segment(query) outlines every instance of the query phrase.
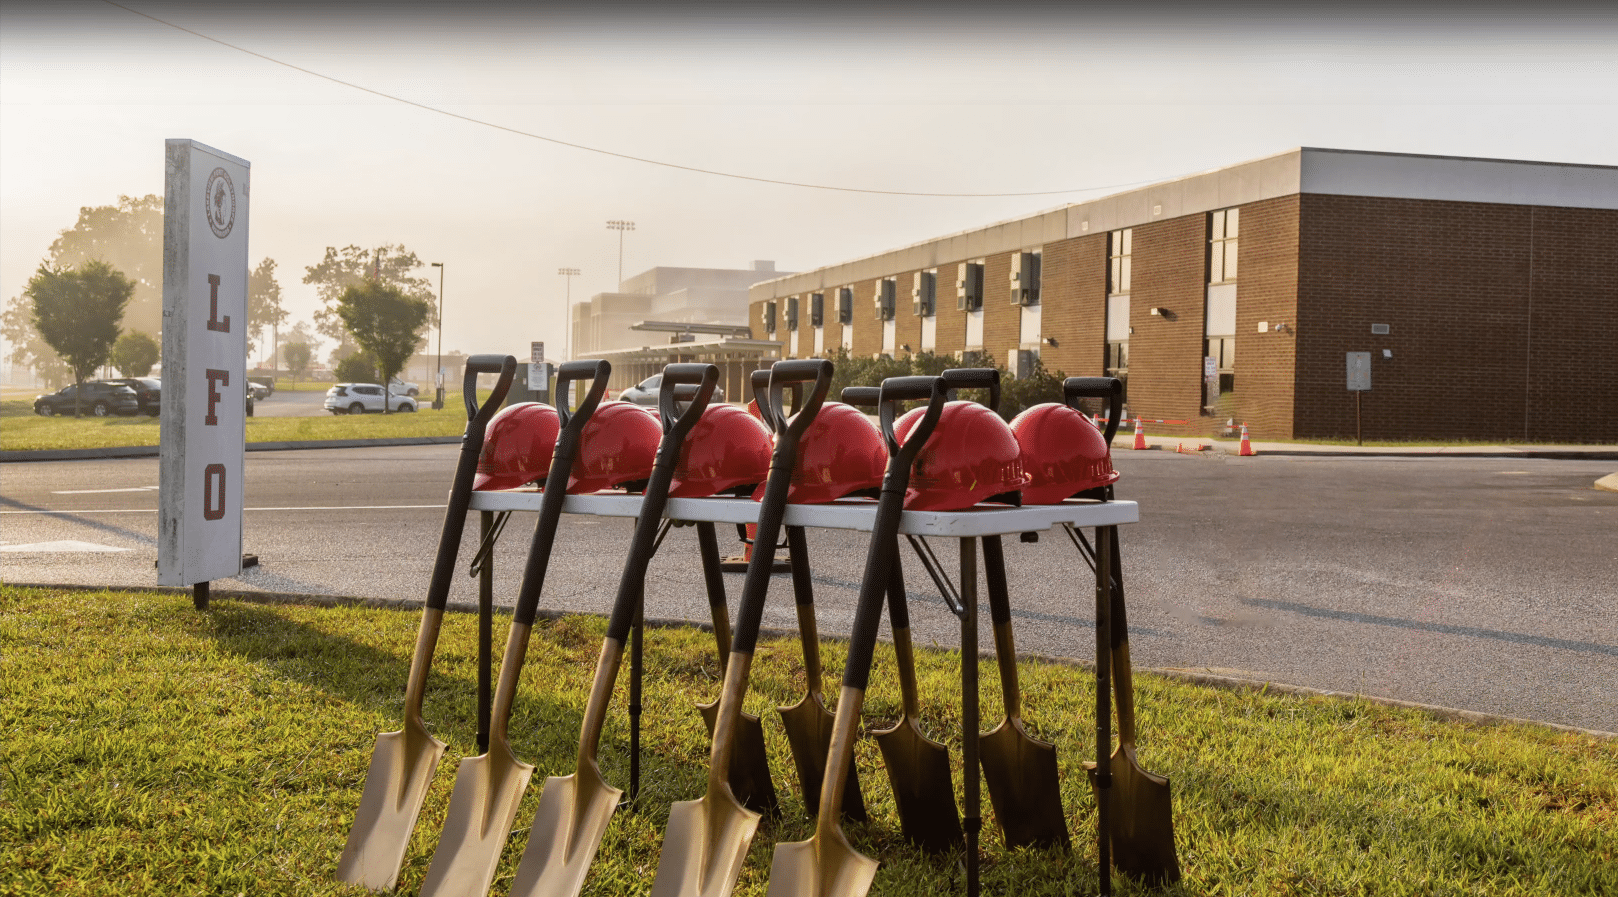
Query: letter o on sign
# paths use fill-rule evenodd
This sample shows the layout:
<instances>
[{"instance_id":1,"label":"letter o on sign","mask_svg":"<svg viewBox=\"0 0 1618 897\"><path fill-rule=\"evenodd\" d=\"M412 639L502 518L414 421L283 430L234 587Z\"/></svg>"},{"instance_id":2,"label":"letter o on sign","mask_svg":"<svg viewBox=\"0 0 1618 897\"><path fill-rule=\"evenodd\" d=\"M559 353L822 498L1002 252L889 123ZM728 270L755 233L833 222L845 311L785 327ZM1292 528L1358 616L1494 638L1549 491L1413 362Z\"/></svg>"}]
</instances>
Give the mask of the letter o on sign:
<instances>
[{"instance_id":1,"label":"letter o on sign","mask_svg":"<svg viewBox=\"0 0 1618 897\"><path fill-rule=\"evenodd\" d=\"M204 472L204 487L203 518L210 521L223 519L225 512L225 494L226 466L220 463L206 465Z\"/></svg>"}]
</instances>

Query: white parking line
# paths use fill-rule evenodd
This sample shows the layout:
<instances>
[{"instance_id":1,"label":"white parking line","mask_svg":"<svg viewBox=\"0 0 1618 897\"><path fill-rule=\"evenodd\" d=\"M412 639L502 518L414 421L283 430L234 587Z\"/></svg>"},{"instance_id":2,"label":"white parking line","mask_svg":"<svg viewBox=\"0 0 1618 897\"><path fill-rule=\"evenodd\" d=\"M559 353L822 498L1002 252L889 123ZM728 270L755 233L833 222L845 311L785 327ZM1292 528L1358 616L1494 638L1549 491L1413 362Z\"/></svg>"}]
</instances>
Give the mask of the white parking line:
<instances>
[{"instance_id":1,"label":"white parking line","mask_svg":"<svg viewBox=\"0 0 1618 897\"><path fill-rule=\"evenodd\" d=\"M85 490L54 490L51 494L63 495L84 494L122 493L156 491L161 487L155 486L146 486L144 487L120 488Z\"/></svg>"}]
</instances>

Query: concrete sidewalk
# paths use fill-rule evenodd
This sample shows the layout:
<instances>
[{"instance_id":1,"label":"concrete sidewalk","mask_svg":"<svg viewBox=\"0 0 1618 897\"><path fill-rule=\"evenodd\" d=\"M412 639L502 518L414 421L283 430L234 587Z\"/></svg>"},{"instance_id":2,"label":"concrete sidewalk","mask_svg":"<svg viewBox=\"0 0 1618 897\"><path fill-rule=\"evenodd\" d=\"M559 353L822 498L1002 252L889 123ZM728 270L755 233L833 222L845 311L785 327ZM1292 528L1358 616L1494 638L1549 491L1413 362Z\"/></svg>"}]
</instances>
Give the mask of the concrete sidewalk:
<instances>
[{"instance_id":1,"label":"concrete sidewalk","mask_svg":"<svg viewBox=\"0 0 1618 897\"><path fill-rule=\"evenodd\" d=\"M1361 446L1349 444L1327 444L1249 441L1256 455L1315 456L1434 457L1439 456L1558 459L1565 460L1618 460L1618 446L1608 445L1472 445L1388 446ZM1240 456L1240 442L1209 437L1155 436L1148 434L1145 438L1148 450L1175 452L1180 445L1193 452L1199 451ZM1111 445L1114 452L1133 450L1134 436L1121 428Z\"/></svg>"}]
</instances>

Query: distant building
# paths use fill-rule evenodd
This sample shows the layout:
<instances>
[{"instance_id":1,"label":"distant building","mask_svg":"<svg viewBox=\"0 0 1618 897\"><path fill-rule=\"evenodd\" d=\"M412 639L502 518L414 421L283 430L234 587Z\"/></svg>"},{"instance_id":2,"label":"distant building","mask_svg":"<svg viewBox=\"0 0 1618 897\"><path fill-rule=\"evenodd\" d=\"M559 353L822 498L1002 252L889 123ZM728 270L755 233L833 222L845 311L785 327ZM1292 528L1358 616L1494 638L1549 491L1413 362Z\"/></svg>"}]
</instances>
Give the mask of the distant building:
<instances>
[{"instance_id":1,"label":"distant building","mask_svg":"<svg viewBox=\"0 0 1618 897\"><path fill-rule=\"evenodd\" d=\"M638 382L671 362L708 362L720 364L724 374L721 384L732 401L744 395L747 373L779 357L780 344L767 340L755 340L747 335L749 287L762 280L779 276L773 261L755 261L750 269L656 267L623 281L618 292L598 294L572 307L572 358L606 358L614 367L611 385L615 391ZM684 330L670 325L691 325Z\"/></svg>"},{"instance_id":2,"label":"distant building","mask_svg":"<svg viewBox=\"0 0 1618 897\"><path fill-rule=\"evenodd\" d=\"M1254 438L1354 438L1358 427L1366 440L1461 439L1618 443L1618 167L1303 148L758 284L752 288L749 319L754 336L784 341L787 357L811 357L844 347L854 355L958 354L1024 373L1037 357L1049 371L1124 378L1130 415L1178 422L1168 432L1210 433L1230 418L1249 424Z\"/></svg>"}]
</instances>

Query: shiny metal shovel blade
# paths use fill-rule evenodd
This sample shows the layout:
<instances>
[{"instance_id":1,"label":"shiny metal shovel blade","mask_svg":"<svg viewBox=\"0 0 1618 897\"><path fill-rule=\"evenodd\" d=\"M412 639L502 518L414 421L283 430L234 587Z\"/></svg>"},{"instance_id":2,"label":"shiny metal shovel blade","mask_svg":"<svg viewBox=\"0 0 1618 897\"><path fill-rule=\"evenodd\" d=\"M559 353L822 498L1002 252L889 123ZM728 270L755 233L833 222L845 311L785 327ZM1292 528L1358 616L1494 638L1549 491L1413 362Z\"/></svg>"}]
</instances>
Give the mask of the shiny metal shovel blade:
<instances>
[{"instance_id":1,"label":"shiny metal shovel blade","mask_svg":"<svg viewBox=\"0 0 1618 897\"><path fill-rule=\"evenodd\" d=\"M807 693L799 702L791 706L778 708L789 742L807 811L812 816L818 815L818 806L835 717L825 706L821 696ZM849 767L841 807L843 819L864 822L868 817L856 769Z\"/></svg>"},{"instance_id":2,"label":"shiny metal shovel blade","mask_svg":"<svg viewBox=\"0 0 1618 897\"><path fill-rule=\"evenodd\" d=\"M403 730L378 734L356 818L337 870L338 880L376 890L389 890L393 888L430 783L446 745L429 735L420 719L407 719Z\"/></svg>"},{"instance_id":3,"label":"shiny metal shovel blade","mask_svg":"<svg viewBox=\"0 0 1618 897\"><path fill-rule=\"evenodd\" d=\"M743 712L738 717L728 777L731 790L743 806L758 813L773 815L779 811L779 803L768 764L767 748L761 721L758 716ZM719 701L697 705L704 719L711 742L719 711Z\"/></svg>"},{"instance_id":4,"label":"shiny metal shovel blade","mask_svg":"<svg viewBox=\"0 0 1618 897\"><path fill-rule=\"evenodd\" d=\"M1054 745L1034 738L1027 733L1018 719L1006 719L995 730L980 736L980 752L985 782L1008 847L1068 847L1069 836L1061 801L1057 754Z\"/></svg>"},{"instance_id":5,"label":"shiny metal shovel blade","mask_svg":"<svg viewBox=\"0 0 1618 897\"><path fill-rule=\"evenodd\" d=\"M1151 884L1170 884L1181 878L1175 848L1168 778L1151 773L1140 766L1133 745L1120 745L1110 757L1110 768L1113 774L1109 795L1109 835L1113 850L1113 863L1116 868ZM1086 763L1093 784L1095 774L1094 763Z\"/></svg>"},{"instance_id":6,"label":"shiny metal shovel blade","mask_svg":"<svg viewBox=\"0 0 1618 897\"><path fill-rule=\"evenodd\" d=\"M421 891L422 897L484 897L488 891L514 821L519 804L532 775L533 767L516 759L504 744L498 741L486 755L464 759L460 762L445 824Z\"/></svg>"},{"instance_id":7,"label":"shiny metal shovel blade","mask_svg":"<svg viewBox=\"0 0 1618 897\"><path fill-rule=\"evenodd\" d=\"M709 795L701 799L673 803L651 897L726 897L733 889L759 823L760 814L746 809L730 794Z\"/></svg>"},{"instance_id":8,"label":"shiny metal shovel blade","mask_svg":"<svg viewBox=\"0 0 1618 897\"><path fill-rule=\"evenodd\" d=\"M607 785L593 762L583 764L574 775L546 779L527 845L520 859L510 893L511 897L572 897L580 892L587 872L600 846L606 828L623 792Z\"/></svg>"},{"instance_id":9,"label":"shiny metal shovel blade","mask_svg":"<svg viewBox=\"0 0 1618 897\"><path fill-rule=\"evenodd\" d=\"M771 867L767 897L863 897L868 891L878 868L878 862L855 851L839 829L833 828L828 837L817 836L807 841L777 844Z\"/></svg>"},{"instance_id":10,"label":"shiny metal shovel blade","mask_svg":"<svg viewBox=\"0 0 1618 897\"><path fill-rule=\"evenodd\" d=\"M893 728L875 733L894 793L903 831L907 839L929 852L939 853L957 849L964 843L964 835L955 801L948 751L945 746L926 737L912 718L905 716Z\"/></svg>"}]
</instances>

